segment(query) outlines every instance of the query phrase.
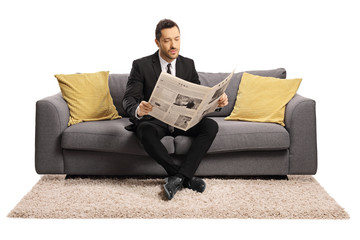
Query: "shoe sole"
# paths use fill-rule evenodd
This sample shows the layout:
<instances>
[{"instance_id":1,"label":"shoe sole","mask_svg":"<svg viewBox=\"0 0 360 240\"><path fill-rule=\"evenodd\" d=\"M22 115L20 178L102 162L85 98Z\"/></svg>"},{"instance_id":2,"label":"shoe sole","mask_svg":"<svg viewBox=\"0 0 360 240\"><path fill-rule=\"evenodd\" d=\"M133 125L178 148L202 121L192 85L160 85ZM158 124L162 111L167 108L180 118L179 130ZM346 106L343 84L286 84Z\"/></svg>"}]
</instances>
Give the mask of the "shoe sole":
<instances>
[{"instance_id":1,"label":"shoe sole","mask_svg":"<svg viewBox=\"0 0 360 240\"><path fill-rule=\"evenodd\" d=\"M163 186L168 199L169 200L171 200L174 196L176 192L181 190L182 188L181 186L172 196L171 194L166 187L166 186L168 183L168 178L165 178L165 184Z\"/></svg>"},{"instance_id":2,"label":"shoe sole","mask_svg":"<svg viewBox=\"0 0 360 240\"><path fill-rule=\"evenodd\" d=\"M169 201L170 200L174 197L172 196L171 195L167 188L166 187L167 183L168 185L168 178L165 178L165 184L163 185L166 195Z\"/></svg>"}]
</instances>

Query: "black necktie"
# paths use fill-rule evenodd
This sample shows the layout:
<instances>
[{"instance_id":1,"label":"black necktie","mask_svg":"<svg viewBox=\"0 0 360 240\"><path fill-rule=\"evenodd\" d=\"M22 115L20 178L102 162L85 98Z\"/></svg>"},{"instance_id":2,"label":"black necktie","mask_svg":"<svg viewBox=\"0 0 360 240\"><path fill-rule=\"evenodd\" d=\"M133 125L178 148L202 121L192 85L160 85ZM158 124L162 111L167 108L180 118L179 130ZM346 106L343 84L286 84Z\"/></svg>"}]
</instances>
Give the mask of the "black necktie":
<instances>
[{"instance_id":1,"label":"black necktie","mask_svg":"<svg viewBox=\"0 0 360 240\"><path fill-rule=\"evenodd\" d=\"M167 66L167 73L170 74L171 74L171 69L170 71L171 64L170 62Z\"/></svg>"}]
</instances>

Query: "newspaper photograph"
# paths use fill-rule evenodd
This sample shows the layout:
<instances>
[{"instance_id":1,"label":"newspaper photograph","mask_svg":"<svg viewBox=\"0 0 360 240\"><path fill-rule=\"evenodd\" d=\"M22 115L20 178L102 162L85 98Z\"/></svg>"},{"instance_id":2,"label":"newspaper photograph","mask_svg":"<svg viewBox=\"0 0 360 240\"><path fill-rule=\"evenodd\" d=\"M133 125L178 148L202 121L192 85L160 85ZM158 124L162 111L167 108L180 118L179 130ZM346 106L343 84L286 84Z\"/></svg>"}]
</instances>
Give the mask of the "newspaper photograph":
<instances>
[{"instance_id":1,"label":"newspaper photograph","mask_svg":"<svg viewBox=\"0 0 360 240\"><path fill-rule=\"evenodd\" d=\"M218 100L225 91L233 75L234 71L224 79L224 80L212 87L209 87L192 83L166 73L162 72L159 77L156 85L149 100L153 107L151 112L148 114L174 127L185 131L192 127L202 119L204 115L215 111L218 105Z\"/></svg>"}]
</instances>

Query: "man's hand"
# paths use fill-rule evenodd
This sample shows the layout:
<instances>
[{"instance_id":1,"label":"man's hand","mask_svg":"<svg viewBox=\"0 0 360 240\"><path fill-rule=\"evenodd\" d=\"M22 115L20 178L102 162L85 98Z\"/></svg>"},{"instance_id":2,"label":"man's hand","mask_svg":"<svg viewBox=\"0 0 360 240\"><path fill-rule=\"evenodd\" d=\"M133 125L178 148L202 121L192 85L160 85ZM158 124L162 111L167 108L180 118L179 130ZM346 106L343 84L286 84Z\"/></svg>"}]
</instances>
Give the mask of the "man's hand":
<instances>
[{"instance_id":1,"label":"man's hand","mask_svg":"<svg viewBox=\"0 0 360 240\"><path fill-rule=\"evenodd\" d=\"M137 114L139 117L143 117L143 116L148 114L151 110L152 112L152 105L148 102L144 101L140 101L142 102L140 103L138 109Z\"/></svg>"},{"instance_id":2,"label":"man's hand","mask_svg":"<svg viewBox=\"0 0 360 240\"><path fill-rule=\"evenodd\" d=\"M228 97L226 93L223 93L219 99L218 102L218 107L226 107L224 106L228 105Z\"/></svg>"}]
</instances>

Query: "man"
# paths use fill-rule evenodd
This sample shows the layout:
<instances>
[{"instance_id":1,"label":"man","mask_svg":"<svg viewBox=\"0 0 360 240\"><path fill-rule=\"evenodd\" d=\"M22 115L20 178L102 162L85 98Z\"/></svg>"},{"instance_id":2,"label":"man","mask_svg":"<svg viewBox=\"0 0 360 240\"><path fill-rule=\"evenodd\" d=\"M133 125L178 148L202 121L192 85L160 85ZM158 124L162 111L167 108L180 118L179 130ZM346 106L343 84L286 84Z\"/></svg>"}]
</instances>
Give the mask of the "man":
<instances>
[{"instance_id":1,"label":"man","mask_svg":"<svg viewBox=\"0 0 360 240\"><path fill-rule=\"evenodd\" d=\"M157 25L155 33L156 37L155 42L159 50L154 54L134 61L129 77L124 97L123 104L124 108L128 113L133 124L127 127L128 130L135 131L136 135L140 140L146 152L164 168L169 176L165 180L164 190L169 200L173 198L177 191L184 187L199 192L204 192L206 185L201 178L193 177L203 157L210 147L218 131L218 124L213 120L205 117L196 125L187 131L172 128L163 122L148 115L152 109L152 105L148 102L159 75L163 71L193 83L200 84L199 78L192 59L183 57L179 55L180 45L180 31L178 25L169 19L165 19L160 21ZM184 160L181 165L177 165L167 151L165 147L160 140L166 135L176 136L180 135L191 136L194 140ZM228 103L226 93L219 98L218 107L225 107Z\"/></svg>"}]
</instances>

